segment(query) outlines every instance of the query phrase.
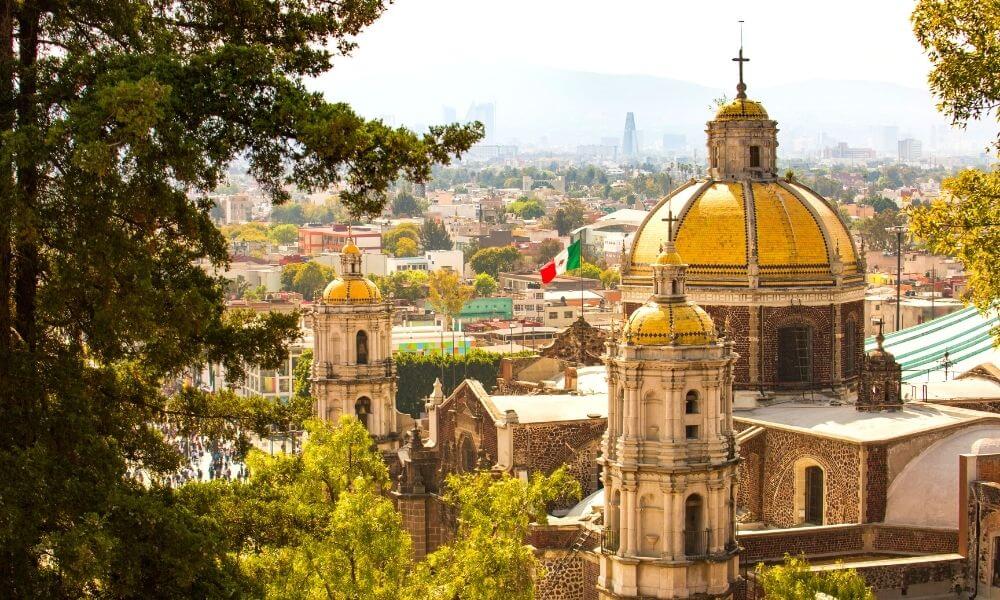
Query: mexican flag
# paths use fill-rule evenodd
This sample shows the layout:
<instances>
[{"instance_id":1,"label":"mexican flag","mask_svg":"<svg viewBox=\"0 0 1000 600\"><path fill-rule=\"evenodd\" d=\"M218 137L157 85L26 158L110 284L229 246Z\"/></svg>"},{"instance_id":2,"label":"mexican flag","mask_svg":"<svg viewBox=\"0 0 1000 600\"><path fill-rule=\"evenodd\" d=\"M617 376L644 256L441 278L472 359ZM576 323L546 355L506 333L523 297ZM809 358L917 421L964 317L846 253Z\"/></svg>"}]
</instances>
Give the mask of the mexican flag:
<instances>
[{"instance_id":1,"label":"mexican flag","mask_svg":"<svg viewBox=\"0 0 1000 600\"><path fill-rule=\"evenodd\" d=\"M543 284L551 282L556 276L564 274L567 270L579 269L581 266L581 240L577 239L561 252L551 261L539 269Z\"/></svg>"}]
</instances>

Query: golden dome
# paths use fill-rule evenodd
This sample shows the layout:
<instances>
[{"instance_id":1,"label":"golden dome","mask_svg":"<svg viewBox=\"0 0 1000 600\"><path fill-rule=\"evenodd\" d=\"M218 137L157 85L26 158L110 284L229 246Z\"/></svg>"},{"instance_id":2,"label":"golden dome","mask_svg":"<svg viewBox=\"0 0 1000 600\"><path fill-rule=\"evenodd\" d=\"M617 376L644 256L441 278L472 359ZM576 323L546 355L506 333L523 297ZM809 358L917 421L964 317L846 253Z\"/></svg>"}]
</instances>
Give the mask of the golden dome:
<instances>
[{"instance_id":1,"label":"golden dome","mask_svg":"<svg viewBox=\"0 0 1000 600\"><path fill-rule=\"evenodd\" d=\"M681 265L685 264L683 260L676 251L667 252L666 250L662 250L655 260L655 264L662 265Z\"/></svg>"},{"instance_id":2,"label":"golden dome","mask_svg":"<svg viewBox=\"0 0 1000 600\"><path fill-rule=\"evenodd\" d=\"M378 287L371 281L365 278L337 278L330 282L323 291L323 301L328 304L355 304L376 303L381 301L382 297Z\"/></svg>"},{"instance_id":3,"label":"golden dome","mask_svg":"<svg viewBox=\"0 0 1000 600\"><path fill-rule=\"evenodd\" d=\"M360 250L353 240L349 240L347 244L343 247L342 252L344 254L357 255L361 254Z\"/></svg>"},{"instance_id":4,"label":"golden dome","mask_svg":"<svg viewBox=\"0 0 1000 600\"><path fill-rule=\"evenodd\" d=\"M704 310L691 301L662 303L651 300L634 311L627 321L623 331L623 341L630 344L641 345L703 345L717 342L717 337L712 319Z\"/></svg>"},{"instance_id":5,"label":"golden dome","mask_svg":"<svg viewBox=\"0 0 1000 600\"><path fill-rule=\"evenodd\" d=\"M752 120L769 120L768 114L761 103L751 100L738 98L721 106L716 113L716 120L721 121Z\"/></svg>"},{"instance_id":6,"label":"golden dome","mask_svg":"<svg viewBox=\"0 0 1000 600\"><path fill-rule=\"evenodd\" d=\"M674 226L677 252L687 264L687 283L697 286L749 287L750 281L750 263L756 263L756 275L760 286L812 286L831 285L841 272L846 280L862 280L852 238L833 206L816 193L799 183L774 180L753 182L748 184L711 181L692 181L659 202L635 234L628 266L623 274L627 284L629 277L649 278L652 273L651 264L660 262L660 244L667 236L667 224L663 219L670 213L679 216L679 224ZM836 261L842 264L836 269L831 265Z\"/></svg>"}]
</instances>

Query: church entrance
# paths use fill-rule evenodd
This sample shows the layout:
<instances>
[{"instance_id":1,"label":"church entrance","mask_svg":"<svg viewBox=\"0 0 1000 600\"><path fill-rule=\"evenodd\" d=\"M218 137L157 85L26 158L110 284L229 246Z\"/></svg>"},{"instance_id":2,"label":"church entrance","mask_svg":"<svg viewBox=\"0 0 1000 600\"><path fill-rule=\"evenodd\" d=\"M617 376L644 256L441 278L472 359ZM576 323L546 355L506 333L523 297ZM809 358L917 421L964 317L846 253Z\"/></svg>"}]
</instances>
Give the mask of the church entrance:
<instances>
[{"instance_id":1,"label":"church entrance","mask_svg":"<svg viewBox=\"0 0 1000 600\"><path fill-rule=\"evenodd\" d=\"M810 466L805 469L805 523L817 525L823 525L824 499L824 475L822 469L816 466Z\"/></svg>"},{"instance_id":2,"label":"church entrance","mask_svg":"<svg viewBox=\"0 0 1000 600\"><path fill-rule=\"evenodd\" d=\"M812 329L807 326L792 326L778 329L777 374L779 383L788 384L807 384L812 382Z\"/></svg>"}]
</instances>

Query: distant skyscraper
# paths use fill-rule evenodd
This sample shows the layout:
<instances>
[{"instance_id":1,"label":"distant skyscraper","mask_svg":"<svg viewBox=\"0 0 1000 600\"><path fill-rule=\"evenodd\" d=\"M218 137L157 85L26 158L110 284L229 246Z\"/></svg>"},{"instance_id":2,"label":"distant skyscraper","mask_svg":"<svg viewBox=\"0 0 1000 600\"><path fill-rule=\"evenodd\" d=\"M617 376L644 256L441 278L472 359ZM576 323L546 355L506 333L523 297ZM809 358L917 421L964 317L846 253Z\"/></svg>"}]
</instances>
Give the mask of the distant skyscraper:
<instances>
[{"instance_id":1,"label":"distant skyscraper","mask_svg":"<svg viewBox=\"0 0 1000 600\"><path fill-rule=\"evenodd\" d=\"M914 162L919 161L922 157L922 141L911 138L907 138L898 141L898 156L900 162Z\"/></svg>"},{"instance_id":2,"label":"distant skyscraper","mask_svg":"<svg viewBox=\"0 0 1000 600\"><path fill-rule=\"evenodd\" d=\"M442 106L442 113L443 123L447 124L449 123L453 123L457 121L457 116L456 109L451 106Z\"/></svg>"},{"instance_id":3,"label":"distant skyscraper","mask_svg":"<svg viewBox=\"0 0 1000 600\"><path fill-rule=\"evenodd\" d=\"M634 113L627 112L625 126L622 144L622 156L626 159L637 157L639 153L638 141L635 122Z\"/></svg>"},{"instance_id":4,"label":"distant skyscraper","mask_svg":"<svg viewBox=\"0 0 1000 600\"><path fill-rule=\"evenodd\" d=\"M476 104L474 102L470 107L466 117L466 122L479 121L485 126L485 136L482 142L490 143L494 141L496 133L495 128L495 106L493 102Z\"/></svg>"}]
</instances>

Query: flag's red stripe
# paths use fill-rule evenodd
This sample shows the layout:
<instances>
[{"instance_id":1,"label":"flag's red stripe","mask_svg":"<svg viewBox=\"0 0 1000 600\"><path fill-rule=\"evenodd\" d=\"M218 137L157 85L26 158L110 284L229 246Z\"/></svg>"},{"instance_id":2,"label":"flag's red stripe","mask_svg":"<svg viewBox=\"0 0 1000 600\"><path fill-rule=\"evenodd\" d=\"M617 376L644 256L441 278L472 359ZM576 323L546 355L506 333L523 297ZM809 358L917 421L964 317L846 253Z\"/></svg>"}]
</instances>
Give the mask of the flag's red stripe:
<instances>
[{"instance_id":1,"label":"flag's red stripe","mask_svg":"<svg viewBox=\"0 0 1000 600\"><path fill-rule=\"evenodd\" d=\"M542 282L547 284L555 278L557 274L555 262L551 261L543 266L540 271L540 274L542 278Z\"/></svg>"}]
</instances>

